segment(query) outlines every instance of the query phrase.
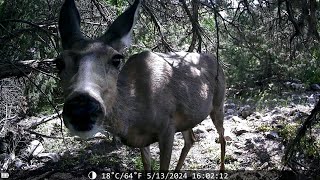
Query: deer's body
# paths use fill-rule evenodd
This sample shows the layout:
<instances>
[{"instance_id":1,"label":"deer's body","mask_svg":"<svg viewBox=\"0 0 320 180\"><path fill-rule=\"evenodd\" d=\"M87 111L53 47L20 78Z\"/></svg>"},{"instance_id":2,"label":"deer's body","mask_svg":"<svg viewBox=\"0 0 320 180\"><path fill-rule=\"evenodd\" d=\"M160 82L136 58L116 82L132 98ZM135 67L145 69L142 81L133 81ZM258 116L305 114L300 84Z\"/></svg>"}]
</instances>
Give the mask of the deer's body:
<instances>
[{"instance_id":1,"label":"deer's body","mask_svg":"<svg viewBox=\"0 0 320 180\"><path fill-rule=\"evenodd\" d=\"M118 89L118 97L116 101L122 109L114 108L115 121L120 121L124 127L110 128L113 129L124 129L117 133L127 145L138 147L144 147L159 140L159 134L173 125L175 131L184 131L192 128L206 118L213 109L213 105L221 108L224 96L224 78L221 67L217 69L218 65L212 56L204 54L191 53L181 52L168 54L154 53L147 51L131 57L120 72L117 85Z\"/></svg>"},{"instance_id":2,"label":"deer's body","mask_svg":"<svg viewBox=\"0 0 320 180\"><path fill-rule=\"evenodd\" d=\"M222 69L218 62L212 55L195 53L179 52L166 54L147 51L131 56L120 71L119 64L123 56L118 52L129 42L128 40L140 2L136 0L134 4L113 23L105 35L94 41L83 38L79 30L80 19L73 0L66 0L60 13L59 28L62 38L62 42L65 52L56 60L61 80L65 98L63 113L64 123L73 133L83 137L91 136L98 131L105 129L119 136L126 145L140 148L145 171L151 169L149 145L155 142L159 142L160 154L160 170L168 170L171 157L174 135L178 131L182 132L185 141L185 145L181 153L176 170L181 168L188 152L195 140L191 129L210 115L217 129L221 144L221 170L224 170L225 141L223 135L223 107L225 91L225 81Z\"/></svg>"}]
</instances>

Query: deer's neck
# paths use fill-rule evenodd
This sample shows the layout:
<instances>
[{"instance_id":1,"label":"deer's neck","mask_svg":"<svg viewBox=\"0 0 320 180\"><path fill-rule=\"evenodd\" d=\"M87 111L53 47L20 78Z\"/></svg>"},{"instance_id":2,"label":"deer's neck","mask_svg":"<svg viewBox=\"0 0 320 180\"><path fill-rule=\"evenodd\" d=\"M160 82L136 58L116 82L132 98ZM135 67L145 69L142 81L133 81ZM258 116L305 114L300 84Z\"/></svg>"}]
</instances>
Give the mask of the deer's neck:
<instances>
[{"instance_id":1,"label":"deer's neck","mask_svg":"<svg viewBox=\"0 0 320 180\"><path fill-rule=\"evenodd\" d=\"M106 119L107 123L107 131L108 131L120 137L126 137L127 135L128 130L129 126L130 118L134 115L132 105L131 98L127 96L123 89L118 88L117 95L114 102L111 112L107 115Z\"/></svg>"}]
</instances>

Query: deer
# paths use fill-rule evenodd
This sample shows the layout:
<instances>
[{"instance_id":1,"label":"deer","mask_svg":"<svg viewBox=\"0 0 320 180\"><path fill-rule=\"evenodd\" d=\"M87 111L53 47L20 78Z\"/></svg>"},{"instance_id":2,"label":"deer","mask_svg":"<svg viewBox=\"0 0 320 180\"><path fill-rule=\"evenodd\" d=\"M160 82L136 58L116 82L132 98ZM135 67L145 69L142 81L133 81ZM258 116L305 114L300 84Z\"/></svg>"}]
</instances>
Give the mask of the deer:
<instances>
[{"instance_id":1,"label":"deer","mask_svg":"<svg viewBox=\"0 0 320 180\"><path fill-rule=\"evenodd\" d=\"M61 8L58 25L63 51L54 61L57 68L64 99L62 116L64 124L72 135L76 135L84 139L92 137L98 132L107 131L120 138L122 143L128 146L140 149L144 170L151 171L151 160L150 145L158 141L160 152L160 172L169 170L175 132L181 132L184 140L184 145L175 169L176 171L180 170L189 151L195 142L195 138L192 128L200 123L210 115L213 123L217 130L221 147L221 153L220 170L224 171L225 145L223 121L224 117L225 79L223 69L214 55L204 53L178 52L163 53L146 50L133 55L126 60L123 54L124 49L130 46L133 27L137 20L141 4L140 0L136 0L120 15L114 21L100 37L90 39L84 36L80 29L80 16L74 0L65 0Z\"/></svg>"}]
</instances>

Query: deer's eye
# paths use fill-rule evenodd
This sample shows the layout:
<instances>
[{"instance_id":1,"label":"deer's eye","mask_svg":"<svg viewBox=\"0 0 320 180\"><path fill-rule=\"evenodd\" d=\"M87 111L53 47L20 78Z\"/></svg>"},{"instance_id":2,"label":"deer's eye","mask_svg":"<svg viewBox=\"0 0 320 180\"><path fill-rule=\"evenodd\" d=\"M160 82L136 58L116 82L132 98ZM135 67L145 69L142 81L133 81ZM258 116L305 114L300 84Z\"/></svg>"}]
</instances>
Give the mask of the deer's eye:
<instances>
[{"instance_id":1,"label":"deer's eye","mask_svg":"<svg viewBox=\"0 0 320 180\"><path fill-rule=\"evenodd\" d=\"M56 66L56 69L57 67L59 74L65 67L65 63L62 57L57 57L54 61L54 62Z\"/></svg>"},{"instance_id":2,"label":"deer's eye","mask_svg":"<svg viewBox=\"0 0 320 180\"><path fill-rule=\"evenodd\" d=\"M121 65L121 63L124 58L124 56L120 54L115 54L117 55L114 55L110 61L110 64L116 68L119 69Z\"/></svg>"}]
</instances>

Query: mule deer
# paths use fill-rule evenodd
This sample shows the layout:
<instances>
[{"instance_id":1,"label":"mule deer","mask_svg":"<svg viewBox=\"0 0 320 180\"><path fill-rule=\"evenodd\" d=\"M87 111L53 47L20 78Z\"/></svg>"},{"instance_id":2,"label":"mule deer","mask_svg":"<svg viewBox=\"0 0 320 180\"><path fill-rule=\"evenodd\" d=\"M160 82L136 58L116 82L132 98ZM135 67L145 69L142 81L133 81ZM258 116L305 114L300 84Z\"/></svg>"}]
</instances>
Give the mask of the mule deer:
<instances>
[{"instance_id":1,"label":"mule deer","mask_svg":"<svg viewBox=\"0 0 320 180\"><path fill-rule=\"evenodd\" d=\"M84 138L89 137L100 131L106 130L120 137L123 143L129 146L140 148L144 170L151 170L150 155L150 143L159 142L160 154L160 170L168 170L171 158L174 136L175 132L182 132L185 143L175 170L180 170L188 152L195 141L192 129L209 115L218 132L221 145L221 160L220 169L224 170L225 144L223 122L223 107L225 92L225 81L223 71L216 59L211 55L194 53L180 52L164 54L147 51L132 55L120 70L124 58L121 53L125 47L130 45L130 38L140 4L139 0L135 1L124 13L119 16L102 36L93 40L84 38L80 30L80 16L73 0L65 0L60 12L59 29L64 50L55 62L58 69L65 100L62 114L64 123L70 132Z\"/></svg>"}]
</instances>

